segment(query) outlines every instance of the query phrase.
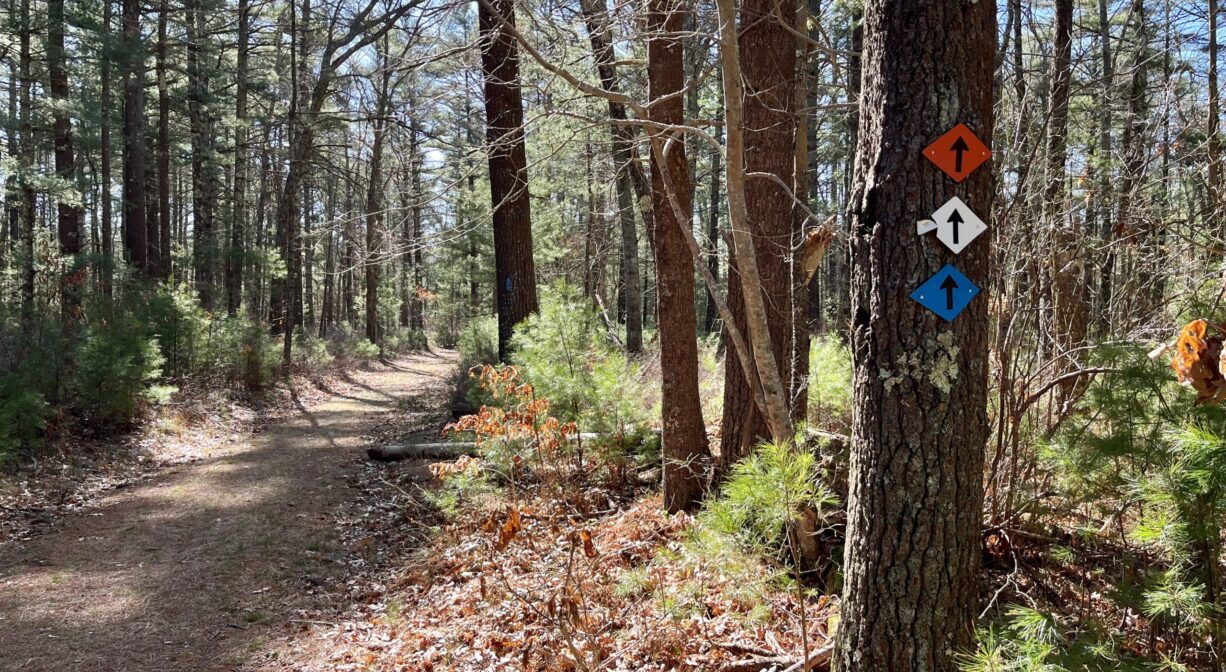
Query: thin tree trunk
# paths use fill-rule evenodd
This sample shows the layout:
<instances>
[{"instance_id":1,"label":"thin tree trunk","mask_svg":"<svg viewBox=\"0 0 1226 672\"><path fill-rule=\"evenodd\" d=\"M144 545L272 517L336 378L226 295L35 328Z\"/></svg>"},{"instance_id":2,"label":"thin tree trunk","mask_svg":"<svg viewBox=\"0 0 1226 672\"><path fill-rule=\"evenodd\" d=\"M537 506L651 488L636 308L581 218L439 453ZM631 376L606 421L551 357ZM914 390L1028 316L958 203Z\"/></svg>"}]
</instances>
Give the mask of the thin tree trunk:
<instances>
[{"instance_id":1,"label":"thin tree trunk","mask_svg":"<svg viewBox=\"0 0 1226 672\"><path fill-rule=\"evenodd\" d=\"M1114 236L1112 209L1111 169L1114 68L1111 47L1111 36L1107 0L1098 0L1097 6L1100 29L1100 57L1102 61L1102 83L1098 108L1100 121L1096 165L1098 184L1096 199L1099 234L1106 251L1101 263L1098 292L1098 304L1095 316L1098 335L1103 336L1109 332L1111 322L1110 314L1113 286L1113 269L1115 261L1114 247L1111 243Z\"/></svg>"},{"instance_id":2,"label":"thin tree trunk","mask_svg":"<svg viewBox=\"0 0 1226 672\"><path fill-rule=\"evenodd\" d=\"M719 226L722 197L720 185L720 177L722 153L716 148L712 148L709 157L711 170L707 218L708 222L706 241L706 262L712 276L716 281L720 276L719 251L720 230ZM714 333L719 319L718 305L712 292L708 289L706 299L704 329L707 334ZM718 105L721 111L719 119L722 119L722 109L724 105L723 90L721 86L718 91ZM716 127L715 136L717 141L722 141L723 125Z\"/></svg>"},{"instance_id":3,"label":"thin tree trunk","mask_svg":"<svg viewBox=\"0 0 1226 672\"><path fill-rule=\"evenodd\" d=\"M1081 232L1077 218L1067 217L1066 172L1068 146L1073 0L1055 0L1055 38L1049 99L1046 183L1044 193L1045 220L1052 237L1051 263L1048 271L1053 297L1052 333L1058 356L1070 359L1056 368L1057 375L1079 367L1079 351L1086 341L1088 310L1084 272L1084 250L1080 249ZM1062 395L1072 393L1074 386L1061 386Z\"/></svg>"},{"instance_id":4,"label":"thin tree trunk","mask_svg":"<svg viewBox=\"0 0 1226 672\"><path fill-rule=\"evenodd\" d=\"M957 186L921 155L921 147L961 121L982 139L990 142L993 128L993 66L996 47L996 11L993 3L919 3L908 0L869 0L865 7L862 101L854 187L849 200L852 223L854 404L845 575L834 671L955 672L959 653L971 650L979 595L979 560L981 552L983 453L987 437L987 347L988 299L979 296L950 324L909 298L914 289L951 261L947 251L897 222L915 222L957 195L977 212L992 212L993 171L985 165ZM990 255L988 236L981 238L952 261L973 282L986 287ZM924 81L930 104L920 105L894 92L909 89Z\"/></svg>"},{"instance_id":5,"label":"thin tree trunk","mask_svg":"<svg viewBox=\"0 0 1226 672\"><path fill-rule=\"evenodd\" d=\"M235 113L236 117L232 215L229 248L227 256L227 310L229 315L236 316L241 306L243 283L243 265L245 254L246 203L249 131L247 125L247 109L250 38L250 13L249 0L238 0L238 32ZM329 250L331 250L331 234L329 234Z\"/></svg>"},{"instance_id":6,"label":"thin tree trunk","mask_svg":"<svg viewBox=\"0 0 1226 672\"><path fill-rule=\"evenodd\" d=\"M658 131L652 135L652 192L662 374L662 436L664 499L666 509L672 512L693 508L701 498L706 476L707 440L699 395L693 263L682 227L689 227L693 188L690 181L684 139ZM648 42L649 119L663 125L684 124L684 100L677 94L684 89L684 65L682 41L678 34L684 24L683 7L679 0L650 0L647 21L652 34Z\"/></svg>"},{"instance_id":7,"label":"thin tree trunk","mask_svg":"<svg viewBox=\"0 0 1226 672\"><path fill-rule=\"evenodd\" d=\"M642 350L643 307L642 282L638 254L638 239L634 216L634 189L642 201L650 192L637 183L634 171L642 171L632 156L633 128L616 122L627 120L625 105L610 99L607 103L609 118L615 122L610 125L612 159L616 172L616 190L619 222L621 231L621 253L620 282L622 289L626 323L626 350L634 354ZM602 88L613 93L619 90L608 14L602 0L581 0L581 7ZM643 210L646 229L651 231L650 210ZM645 181L640 174L637 179Z\"/></svg>"}]
</instances>

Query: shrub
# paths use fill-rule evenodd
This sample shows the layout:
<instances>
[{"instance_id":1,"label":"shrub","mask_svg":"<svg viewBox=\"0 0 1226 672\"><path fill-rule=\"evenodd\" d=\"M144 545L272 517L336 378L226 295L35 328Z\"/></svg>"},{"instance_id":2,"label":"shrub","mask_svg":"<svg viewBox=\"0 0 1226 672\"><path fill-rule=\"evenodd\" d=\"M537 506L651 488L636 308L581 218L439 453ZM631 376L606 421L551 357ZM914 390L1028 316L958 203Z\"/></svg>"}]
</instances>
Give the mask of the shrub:
<instances>
[{"instance_id":1,"label":"shrub","mask_svg":"<svg viewBox=\"0 0 1226 672\"><path fill-rule=\"evenodd\" d=\"M112 322L101 322L92 326L81 342L76 355L77 371L76 380L81 401L88 409L109 420L125 423L134 418L147 400L145 396L146 386L159 377L165 360L159 350L157 339L151 336L133 319L118 319Z\"/></svg>"},{"instance_id":2,"label":"shrub","mask_svg":"<svg viewBox=\"0 0 1226 672\"><path fill-rule=\"evenodd\" d=\"M819 481L815 458L810 452L798 450L789 444L764 443L752 454L736 463L721 490L720 497L709 504L700 516L704 526L736 538L747 548L782 549L787 528L798 519L800 510L806 506L820 513L837 505L837 499Z\"/></svg>"},{"instance_id":3,"label":"shrub","mask_svg":"<svg viewBox=\"0 0 1226 672\"><path fill-rule=\"evenodd\" d=\"M11 459L19 452L36 446L40 440L42 432L52 414L52 409L41 394L30 389L16 376L11 375L0 378L0 466Z\"/></svg>"},{"instance_id":4,"label":"shrub","mask_svg":"<svg viewBox=\"0 0 1226 672\"><path fill-rule=\"evenodd\" d=\"M494 364L498 362L498 343L497 320L495 316L473 318L459 336L457 346L459 356L460 368L464 371L487 364Z\"/></svg>"},{"instance_id":5,"label":"shrub","mask_svg":"<svg viewBox=\"0 0 1226 672\"><path fill-rule=\"evenodd\" d=\"M328 341L320 338L310 337L301 338L295 343L294 358L295 362L308 368L319 368L327 366L332 363L335 359L330 350Z\"/></svg>"},{"instance_id":6,"label":"shrub","mask_svg":"<svg viewBox=\"0 0 1226 672\"><path fill-rule=\"evenodd\" d=\"M590 303L569 285L561 284L543 291L539 313L531 316L518 327L512 340L513 360L521 368L524 378L532 384L540 396L551 400L553 414L565 421L575 421L584 430L602 432L620 432L627 426L648 420L648 410L644 403L646 396L639 367L631 362L611 343L604 332Z\"/></svg>"}]
</instances>

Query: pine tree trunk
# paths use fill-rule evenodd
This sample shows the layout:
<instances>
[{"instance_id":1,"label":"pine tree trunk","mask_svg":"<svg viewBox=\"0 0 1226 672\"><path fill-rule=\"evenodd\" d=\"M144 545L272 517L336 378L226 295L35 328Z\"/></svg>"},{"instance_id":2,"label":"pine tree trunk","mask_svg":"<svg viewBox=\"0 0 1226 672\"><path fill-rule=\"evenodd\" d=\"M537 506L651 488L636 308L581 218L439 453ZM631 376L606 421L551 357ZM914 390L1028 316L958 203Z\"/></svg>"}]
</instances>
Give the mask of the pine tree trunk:
<instances>
[{"instance_id":1,"label":"pine tree trunk","mask_svg":"<svg viewBox=\"0 0 1226 672\"><path fill-rule=\"evenodd\" d=\"M983 236L955 258L933 240L916 237L914 225L957 194L978 214L992 212L993 170L985 165L957 186L920 153L923 147L957 123L965 123L986 143L993 131L993 66L996 46L996 17L993 2L917 3L910 0L870 0L865 7L862 101L854 187L850 196L853 261L853 314L854 412L844 589L834 671L894 670L898 672L955 672L957 653L971 650L978 600L983 461L986 438L988 297L979 296L950 324L909 298L912 290L950 262L986 291L991 236Z\"/></svg>"},{"instance_id":2,"label":"pine tree trunk","mask_svg":"<svg viewBox=\"0 0 1226 672\"><path fill-rule=\"evenodd\" d=\"M719 226L722 197L720 183L720 176L722 153L716 148L712 148L709 157L711 169L710 184L708 199L706 250L706 262L712 277L716 280L720 277L719 251L720 230ZM714 333L719 319L719 310L714 296L708 289L706 296L704 331L708 334ZM719 90L718 106L722 110L724 102L722 86ZM715 135L717 141L722 140L722 126L716 126Z\"/></svg>"},{"instance_id":3,"label":"pine tree trunk","mask_svg":"<svg viewBox=\"0 0 1226 672\"><path fill-rule=\"evenodd\" d=\"M621 102L610 100L606 103L610 120L611 152L616 172L615 184L621 237L621 253L620 282L623 290L626 322L626 350L634 354L642 350L642 282L638 254L638 239L634 216L635 171L642 171L632 156L633 130L631 126L617 123L627 119L625 107ZM581 0L581 7L601 85L606 91L617 92L619 88L614 61L615 56L610 33L609 18L602 0ZM638 198L643 199L649 192L639 187Z\"/></svg>"},{"instance_id":4,"label":"pine tree trunk","mask_svg":"<svg viewBox=\"0 0 1226 672\"><path fill-rule=\"evenodd\" d=\"M147 278L152 277L148 261L146 218L146 195L144 117L144 47L140 34L140 0L122 0L122 25L124 44L124 111L123 137L124 143L123 180L123 220L125 253L134 270Z\"/></svg>"},{"instance_id":5,"label":"pine tree trunk","mask_svg":"<svg viewBox=\"0 0 1226 672\"><path fill-rule=\"evenodd\" d=\"M698 386L696 320L694 310L694 263L682 227L690 227L693 188L690 181L684 138L663 132L652 133L652 195L662 377L662 436L664 499L666 509L672 513L696 506L704 489L708 451ZM652 35L648 42L649 114L651 121L667 125L684 124L684 100L678 93L684 89L684 66L682 42L678 33L684 25L683 5L677 0L650 0L647 19Z\"/></svg>"},{"instance_id":6,"label":"pine tree trunk","mask_svg":"<svg viewBox=\"0 0 1226 672\"><path fill-rule=\"evenodd\" d=\"M187 26L187 63L189 118L192 139L193 239L193 259L195 283L202 307L211 312L215 306L214 258L216 250L214 224L216 193L216 166L213 154L213 135L212 113L208 106L209 86L208 68L203 61L206 24L201 0L192 0L188 7Z\"/></svg>"},{"instance_id":7,"label":"pine tree trunk","mask_svg":"<svg viewBox=\"0 0 1226 672\"><path fill-rule=\"evenodd\" d=\"M47 52L50 92L56 103L54 117L54 158L57 177L67 185L74 185L76 178L72 125L66 110L70 94L67 73L65 69L64 30L64 0L48 0L48 39ZM68 259L64 275L60 278L61 308L66 330L71 330L79 315L81 300L81 288L84 283L83 260L81 256L81 226L82 210L80 206L62 200L57 204L59 245L61 254Z\"/></svg>"},{"instance_id":8,"label":"pine tree trunk","mask_svg":"<svg viewBox=\"0 0 1226 672\"><path fill-rule=\"evenodd\" d=\"M513 328L538 308L532 240L532 232L526 154L524 142L523 105L519 82L518 48L511 32L505 29L502 22L514 25L514 0L479 0L479 26L483 74L485 82L489 173L493 216L496 287L499 327L499 357L505 361Z\"/></svg>"},{"instance_id":9,"label":"pine tree trunk","mask_svg":"<svg viewBox=\"0 0 1226 672\"><path fill-rule=\"evenodd\" d=\"M739 242L728 271L728 303L738 328L746 334L754 350L770 350L779 380L790 381L793 356L793 329L795 297L791 248L795 216L790 187L793 183L796 122L794 118L797 56L796 41L790 22L794 20L796 1L746 0L740 6L739 48L746 93L743 102L746 181L743 187L758 278L750 278ZM757 442L775 435L766 414L754 403L753 381L747 380L738 366L726 366L721 451L721 469L725 469L749 452ZM768 343L755 343L753 320L745 300L746 282L758 285L764 300ZM729 188L733 189L731 165L729 166ZM779 182L760 175L775 175ZM764 361L755 354L759 367Z\"/></svg>"},{"instance_id":10,"label":"pine tree trunk","mask_svg":"<svg viewBox=\"0 0 1226 672\"><path fill-rule=\"evenodd\" d=\"M36 197L32 179L35 171L35 144L33 134L32 86L33 82L31 46L32 19L29 0L21 0L19 45L21 133L18 178L21 193L22 251L21 316L25 334L32 335L32 323L34 315L36 269L35 263Z\"/></svg>"},{"instance_id":11,"label":"pine tree trunk","mask_svg":"<svg viewBox=\"0 0 1226 672\"><path fill-rule=\"evenodd\" d=\"M1044 193L1045 220L1052 237L1051 263L1048 272L1053 295L1053 310L1051 332L1055 341L1056 355L1065 360L1054 369L1054 376L1079 368L1080 352L1086 341L1088 321L1084 252L1080 245L1083 235L1077 218L1068 216L1068 205L1065 186L1068 146L1073 0L1055 0L1055 35L1049 101L1046 183ZM1060 396L1067 397L1076 388L1071 384L1060 388Z\"/></svg>"},{"instance_id":12,"label":"pine tree trunk","mask_svg":"<svg viewBox=\"0 0 1226 672\"><path fill-rule=\"evenodd\" d=\"M243 267L245 252L246 201L248 158L247 104L250 39L250 13L249 0L238 0L238 32L235 113L236 124L231 226L227 265L226 287L227 291L227 313L235 317L241 307L243 283Z\"/></svg>"},{"instance_id":13,"label":"pine tree trunk","mask_svg":"<svg viewBox=\"0 0 1226 672\"><path fill-rule=\"evenodd\" d=\"M1101 336L1109 333L1111 321L1110 312L1113 288L1113 273L1115 262L1114 247L1111 243L1114 237L1112 205L1111 170L1114 69L1111 47L1110 25L1107 0L1098 0L1097 5L1100 28L1099 34L1102 81L1099 102L1099 135L1096 156L1097 185L1096 204L1101 244L1107 249L1101 261L1098 291L1098 304L1095 311L1096 333Z\"/></svg>"},{"instance_id":14,"label":"pine tree trunk","mask_svg":"<svg viewBox=\"0 0 1226 672\"><path fill-rule=\"evenodd\" d=\"M387 44L384 40L377 60L381 65L382 77L377 93L378 97L374 121L366 206L366 259L364 264L365 276L365 331L367 339L372 343L381 346L382 342L378 310L379 287L382 261L383 215L383 175L382 168L386 121L389 105L390 70L387 63Z\"/></svg>"}]
</instances>

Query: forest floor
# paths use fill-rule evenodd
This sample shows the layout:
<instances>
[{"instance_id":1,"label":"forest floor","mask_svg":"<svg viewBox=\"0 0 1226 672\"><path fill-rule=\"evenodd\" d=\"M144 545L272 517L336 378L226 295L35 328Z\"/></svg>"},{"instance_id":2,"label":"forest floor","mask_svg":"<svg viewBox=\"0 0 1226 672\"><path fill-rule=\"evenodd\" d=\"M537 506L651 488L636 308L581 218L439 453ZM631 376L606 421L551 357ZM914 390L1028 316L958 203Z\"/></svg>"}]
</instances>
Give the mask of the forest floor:
<instances>
[{"instance_id":1,"label":"forest floor","mask_svg":"<svg viewBox=\"0 0 1226 672\"><path fill-rule=\"evenodd\" d=\"M330 623L357 597L352 594L378 570L384 539L394 529L400 548L417 532L383 504L378 468L368 464L362 449L375 442L408 435L435 436L449 417L446 408L455 358L452 352L411 354L320 385L323 395L313 390L291 395L298 411L253 432L234 424L232 433L214 442L207 454L98 493L79 509L46 524L45 528L0 544L0 670L91 671L285 669L300 634ZM404 468L426 470L422 464Z\"/></svg>"}]
</instances>

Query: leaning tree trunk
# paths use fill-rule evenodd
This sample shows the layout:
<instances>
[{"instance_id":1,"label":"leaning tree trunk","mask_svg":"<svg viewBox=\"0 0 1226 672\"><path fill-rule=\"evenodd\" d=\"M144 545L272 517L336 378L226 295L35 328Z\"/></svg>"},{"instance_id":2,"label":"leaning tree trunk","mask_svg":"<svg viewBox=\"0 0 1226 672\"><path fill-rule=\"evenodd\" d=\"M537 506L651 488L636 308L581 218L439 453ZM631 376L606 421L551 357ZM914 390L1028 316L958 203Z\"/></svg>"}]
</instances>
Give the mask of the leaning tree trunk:
<instances>
[{"instance_id":1,"label":"leaning tree trunk","mask_svg":"<svg viewBox=\"0 0 1226 672\"><path fill-rule=\"evenodd\" d=\"M951 262L982 288L988 277L990 235L981 237L955 258L934 240L917 238L913 222L926 218L955 194L979 214L992 211L993 174L986 165L957 185L921 155L921 148L959 122L966 123L981 139L990 140L993 128L993 71L996 35L995 4L975 1L918 3L911 0L868 0L865 9L862 99L854 185L850 198L853 269L854 412L845 578L834 671L952 672L958 668L955 655L971 648L978 597L983 456L987 435L987 298L979 297L950 324L908 297L915 288Z\"/></svg>"},{"instance_id":2,"label":"leaning tree trunk","mask_svg":"<svg viewBox=\"0 0 1226 672\"><path fill-rule=\"evenodd\" d=\"M744 111L744 194L759 277L750 281L759 282L765 304L770 343L754 344L754 329L749 325L744 294L745 261L739 244L728 268L728 302L738 328L747 335L755 351L764 346L773 351L773 363L782 381L789 381L793 346L793 311L795 287L790 260L794 218L792 193L796 124L794 115L796 78L797 42L790 22L794 21L796 0L743 0L740 9L740 63L746 90L743 101L726 100L726 105L741 101ZM766 414L755 404L752 384L738 366L726 366L721 451L721 471L743 456L759 441L773 436ZM737 188L733 182L734 170L729 166L729 190Z\"/></svg>"},{"instance_id":3,"label":"leaning tree trunk","mask_svg":"<svg viewBox=\"0 0 1226 672\"><path fill-rule=\"evenodd\" d=\"M662 376L662 449L664 460L664 503L671 513L696 506L703 492L708 449L698 387L696 318L694 308L694 264L683 228L690 226L693 187L689 178L684 139L667 132L652 132L652 200L655 229L655 253ZM648 22L652 36L648 41L649 111L650 120L667 126L684 124L684 101L679 94L684 88L683 50L678 31L682 30L684 14L679 0L650 0Z\"/></svg>"},{"instance_id":4,"label":"leaning tree trunk","mask_svg":"<svg viewBox=\"0 0 1226 672\"><path fill-rule=\"evenodd\" d=\"M533 251L522 98L519 82L518 50L513 33L504 24L514 25L514 0L478 0L482 65L485 82L488 158L493 220L500 359L506 359L513 328L538 308Z\"/></svg>"}]
</instances>

